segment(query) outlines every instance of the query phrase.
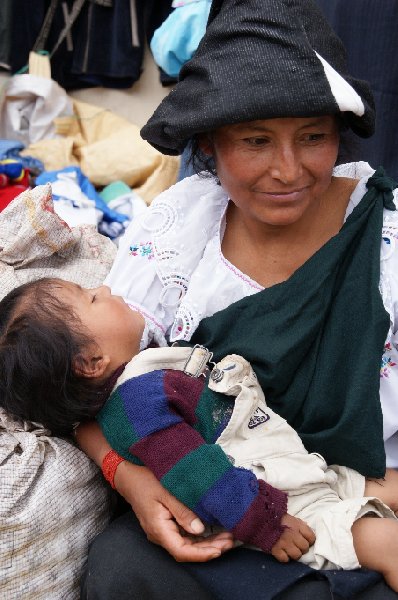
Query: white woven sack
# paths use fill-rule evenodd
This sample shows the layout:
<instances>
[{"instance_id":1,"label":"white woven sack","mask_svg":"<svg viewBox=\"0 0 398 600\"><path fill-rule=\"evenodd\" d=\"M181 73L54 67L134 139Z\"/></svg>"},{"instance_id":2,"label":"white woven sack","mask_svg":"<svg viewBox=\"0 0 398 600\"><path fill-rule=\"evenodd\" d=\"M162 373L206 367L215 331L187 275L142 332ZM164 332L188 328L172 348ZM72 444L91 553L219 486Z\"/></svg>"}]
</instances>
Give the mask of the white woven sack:
<instances>
[{"instance_id":1,"label":"white woven sack","mask_svg":"<svg viewBox=\"0 0 398 600\"><path fill-rule=\"evenodd\" d=\"M77 600L79 596L79 582L86 559L89 541L104 528L110 519L110 488L104 481L98 469L88 457L68 441L51 436L40 425L14 422L0 408L0 600ZM90 226L71 228L56 215L53 208L51 187L47 185L28 190L13 200L0 215L0 299L16 286L43 276L61 277L89 287L99 286L108 272L116 252L116 246Z\"/></svg>"},{"instance_id":2,"label":"white woven sack","mask_svg":"<svg viewBox=\"0 0 398 600\"><path fill-rule=\"evenodd\" d=\"M110 491L98 469L83 452L65 440L49 436L47 431L38 426L13 422L0 408L0 599L5 600L77 600L79 596L79 585L82 569L86 560L89 541L108 524L110 513Z\"/></svg>"},{"instance_id":3,"label":"white woven sack","mask_svg":"<svg viewBox=\"0 0 398 600\"><path fill-rule=\"evenodd\" d=\"M116 254L116 246L110 239L99 234L95 226L85 225L70 228L54 211L51 186L48 184L25 191L12 201L0 214L0 299L15 287L28 281L42 277L58 277L72 281L86 287L94 287L101 285L110 269Z\"/></svg>"}]
</instances>

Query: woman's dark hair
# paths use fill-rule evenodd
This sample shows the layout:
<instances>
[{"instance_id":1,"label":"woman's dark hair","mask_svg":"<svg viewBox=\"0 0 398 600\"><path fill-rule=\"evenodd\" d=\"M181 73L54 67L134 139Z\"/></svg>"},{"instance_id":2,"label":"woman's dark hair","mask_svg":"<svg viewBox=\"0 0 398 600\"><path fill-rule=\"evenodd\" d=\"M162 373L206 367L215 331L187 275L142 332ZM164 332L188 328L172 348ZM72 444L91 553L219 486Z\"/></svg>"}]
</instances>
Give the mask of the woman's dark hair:
<instances>
[{"instance_id":1,"label":"woman's dark hair","mask_svg":"<svg viewBox=\"0 0 398 600\"><path fill-rule=\"evenodd\" d=\"M57 279L43 278L20 286L9 293L0 303L0 405L13 417L40 423L51 430L54 435L70 435L75 424L93 418L102 405L103 399L99 385L91 379L76 375L74 368L84 349L92 346L93 341L85 331L80 320L66 304L58 299L54 291L57 285Z\"/></svg>"},{"instance_id":2,"label":"woman's dark hair","mask_svg":"<svg viewBox=\"0 0 398 600\"><path fill-rule=\"evenodd\" d=\"M336 161L336 166L346 163L352 162L356 162L361 160L360 153L360 142L358 136L349 128L345 125L344 121L341 121L340 126L340 139L338 155Z\"/></svg>"},{"instance_id":3,"label":"woman's dark hair","mask_svg":"<svg viewBox=\"0 0 398 600\"><path fill-rule=\"evenodd\" d=\"M203 135L211 137L212 132L207 132L203 134L197 134L188 142L188 146L186 150L187 154L187 165L191 167L194 173L205 177L212 177L217 178L216 167L215 162L212 156L204 153L200 147L200 139ZM340 136L339 150L336 162L336 166L344 163L353 162L360 160L360 144L358 138L345 122L343 116L338 115L337 120Z\"/></svg>"},{"instance_id":4,"label":"woman's dark hair","mask_svg":"<svg viewBox=\"0 0 398 600\"><path fill-rule=\"evenodd\" d=\"M200 147L200 137L207 134L201 134L201 136L195 135L188 143L188 148L186 149L187 155L187 165L191 166L194 173L202 176L203 177L212 177L217 178L215 163L213 156L204 153ZM211 135L210 131L207 135Z\"/></svg>"}]
</instances>

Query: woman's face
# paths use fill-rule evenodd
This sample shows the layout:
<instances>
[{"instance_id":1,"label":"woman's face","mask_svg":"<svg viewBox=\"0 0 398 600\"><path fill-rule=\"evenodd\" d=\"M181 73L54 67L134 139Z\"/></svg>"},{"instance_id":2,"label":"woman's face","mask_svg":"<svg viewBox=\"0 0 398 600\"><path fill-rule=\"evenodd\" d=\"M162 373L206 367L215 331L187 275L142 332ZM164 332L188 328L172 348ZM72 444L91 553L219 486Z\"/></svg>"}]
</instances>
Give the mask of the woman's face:
<instances>
[{"instance_id":1,"label":"woman's face","mask_svg":"<svg viewBox=\"0 0 398 600\"><path fill-rule=\"evenodd\" d=\"M331 182L332 171L337 157L339 142L338 124L333 116L303 118L282 118L247 122L221 127L209 138L202 141L201 149L208 154L212 154L215 160L217 175L223 187L244 218L273 226L286 226L298 222L317 203L321 201Z\"/></svg>"}]
</instances>

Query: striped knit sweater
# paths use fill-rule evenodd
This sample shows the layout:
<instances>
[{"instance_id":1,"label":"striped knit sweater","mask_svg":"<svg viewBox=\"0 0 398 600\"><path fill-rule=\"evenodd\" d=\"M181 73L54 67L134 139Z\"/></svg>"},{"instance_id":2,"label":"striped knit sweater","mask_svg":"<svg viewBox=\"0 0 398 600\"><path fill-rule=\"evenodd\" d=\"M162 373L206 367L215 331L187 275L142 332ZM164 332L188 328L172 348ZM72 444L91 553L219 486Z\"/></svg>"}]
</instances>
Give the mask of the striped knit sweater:
<instances>
[{"instance_id":1,"label":"striped knit sweater","mask_svg":"<svg viewBox=\"0 0 398 600\"><path fill-rule=\"evenodd\" d=\"M115 388L97 417L103 432L111 446L123 457L134 463L147 466L167 490L193 511L206 523L220 525L233 533L235 538L269 553L282 532L281 518L287 512L287 495L255 477L251 471L233 466L232 461L215 441L227 423L233 407L233 399L208 389L205 377L193 378L178 370L156 370L126 380Z\"/></svg>"}]
</instances>

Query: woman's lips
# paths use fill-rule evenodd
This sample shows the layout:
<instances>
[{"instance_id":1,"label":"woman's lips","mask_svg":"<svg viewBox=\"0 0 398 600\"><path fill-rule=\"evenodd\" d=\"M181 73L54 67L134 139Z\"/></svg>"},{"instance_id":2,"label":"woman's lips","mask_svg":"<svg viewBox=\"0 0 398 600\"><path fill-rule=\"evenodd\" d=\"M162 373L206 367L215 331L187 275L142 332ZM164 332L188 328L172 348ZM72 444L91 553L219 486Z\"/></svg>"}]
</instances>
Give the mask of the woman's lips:
<instances>
[{"instance_id":1,"label":"woman's lips","mask_svg":"<svg viewBox=\"0 0 398 600\"><path fill-rule=\"evenodd\" d=\"M285 191L263 191L257 192L264 196L268 196L270 198L274 200L287 202L292 201L298 200L302 197L305 192L307 188L303 186L303 188L296 189L288 191L284 190Z\"/></svg>"}]
</instances>

